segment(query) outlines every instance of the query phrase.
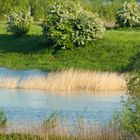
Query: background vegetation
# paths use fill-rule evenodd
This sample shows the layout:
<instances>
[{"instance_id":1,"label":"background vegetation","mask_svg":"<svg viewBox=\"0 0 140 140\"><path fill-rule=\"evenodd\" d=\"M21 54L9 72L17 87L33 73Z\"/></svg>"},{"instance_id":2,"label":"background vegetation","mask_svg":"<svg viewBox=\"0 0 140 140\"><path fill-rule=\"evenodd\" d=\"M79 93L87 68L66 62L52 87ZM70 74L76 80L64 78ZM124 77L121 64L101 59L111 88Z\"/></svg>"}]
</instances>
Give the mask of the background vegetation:
<instances>
[{"instance_id":1,"label":"background vegetation","mask_svg":"<svg viewBox=\"0 0 140 140\"><path fill-rule=\"evenodd\" d=\"M46 15L47 10L49 5L57 1L55 0L1 0L0 3L0 11L1 15L0 16L1 20L4 19L4 15L6 15L10 13L10 12L16 8L19 9L25 9L27 12L30 8L31 14L34 18L34 20L38 20L39 21L43 19ZM135 0L74 0L72 1L80 2L85 9L91 11L95 12L93 13L98 13L102 18L108 21L113 21L115 20L115 16L116 12L120 7L124 1L137 1Z\"/></svg>"},{"instance_id":2,"label":"background vegetation","mask_svg":"<svg viewBox=\"0 0 140 140\"><path fill-rule=\"evenodd\" d=\"M121 8L117 11L116 18L116 22L117 26L122 27L140 27L140 4L138 4L135 2L127 3L126 1Z\"/></svg>"}]
</instances>

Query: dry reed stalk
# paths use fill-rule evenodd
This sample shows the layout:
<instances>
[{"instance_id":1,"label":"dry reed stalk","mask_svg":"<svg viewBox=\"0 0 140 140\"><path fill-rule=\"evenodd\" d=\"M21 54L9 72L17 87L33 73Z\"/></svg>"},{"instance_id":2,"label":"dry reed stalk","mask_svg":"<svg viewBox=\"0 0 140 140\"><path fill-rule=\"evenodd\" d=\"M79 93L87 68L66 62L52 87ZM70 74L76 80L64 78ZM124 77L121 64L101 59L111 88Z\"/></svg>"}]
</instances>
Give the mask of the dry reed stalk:
<instances>
[{"instance_id":1,"label":"dry reed stalk","mask_svg":"<svg viewBox=\"0 0 140 140\"><path fill-rule=\"evenodd\" d=\"M22 124L18 125L17 124L17 128L10 132L5 132L5 134L9 134L14 133L17 134L21 135L22 138L28 139L28 135L30 140L32 136L33 139L40 140L51 140L50 138L52 137L53 140L56 138L60 140L81 140L123 140L127 139L128 140L132 140L133 138L130 134L126 133L121 133L121 131L117 128L112 125L107 125L105 126L97 124L98 125L93 125L87 126L85 123L83 126L77 127L69 128L69 126L57 126L57 128L54 128L50 131L43 131L43 130L40 125L36 130L34 128L32 129L36 131L34 131L31 130L32 126L28 125L26 128L22 127ZM65 131L66 128L64 127L67 127L67 131ZM10 135L9 135L9 139L10 139Z\"/></svg>"},{"instance_id":2,"label":"dry reed stalk","mask_svg":"<svg viewBox=\"0 0 140 140\"><path fill-rule=\"evenodd\" d=\"M100 72L83 71L73 70L71 69L69 70L57 72L52 72L48 74L45 73L41 74L26 76L27 75L21 76L14 76L9 74L9 75L2 77L0 77L0 86L1 88L18 89L32 89L43 90L58 91L62 91L79 90L83 90L102 91L109 90L113 91L121 90L125 90L126 88L126 83L123 75L117 74L118 73Z\"/></svg>"}]
</instances>

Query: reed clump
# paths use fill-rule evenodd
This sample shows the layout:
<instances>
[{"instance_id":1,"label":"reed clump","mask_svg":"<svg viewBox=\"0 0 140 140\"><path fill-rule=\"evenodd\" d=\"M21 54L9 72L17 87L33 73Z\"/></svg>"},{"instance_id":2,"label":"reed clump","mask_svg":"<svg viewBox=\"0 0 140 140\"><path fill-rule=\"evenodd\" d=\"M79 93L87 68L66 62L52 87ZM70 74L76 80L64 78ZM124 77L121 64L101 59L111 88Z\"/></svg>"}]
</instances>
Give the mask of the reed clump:
<instances>
[{"instance_id":1,"label":"reed clump","mask_svg":"<svg viewBox=\"0 0 140 140\"><path fill-rule=\"evenodd\" d=\"M80 129L80 131L77 129L74 130L75 134L69 133L61 133L61 131L57 131L57 133L52 131L50 134L50 132L46 132L46 133L40 131L35 133L36 132L20 132L2 133L0 135L0 140L127 140L132 139L134 138L130 135L126 133L121 133L118 129L111 127L100 127L96 128L98 127L94 128L89 128L85 130L84 131Z\"/></svg>"},{"instance_id":2,"label":"reed clump","mask_svg":"<svg viewBox=\"0 0 140 140\"><path fill-rule=\"evenodd\" d=\"M116 73L102 72L96 72L80 70L75 70L69 69L71 70L66 70L58 72L54 72L46 73L44 72L36 74L31 75L33 74L18 75L18 76L10 74L0 77L0 86L1 88L18 89L25 89L25 90L29 89L29 90L33 89L42 90L57 91L61 90L59 91L81 90L85 90L102 91L107 90L105 91L114 90L125 90L126 88L126 84L125 80L124 75Z\"/></svg>"}]
</instances>

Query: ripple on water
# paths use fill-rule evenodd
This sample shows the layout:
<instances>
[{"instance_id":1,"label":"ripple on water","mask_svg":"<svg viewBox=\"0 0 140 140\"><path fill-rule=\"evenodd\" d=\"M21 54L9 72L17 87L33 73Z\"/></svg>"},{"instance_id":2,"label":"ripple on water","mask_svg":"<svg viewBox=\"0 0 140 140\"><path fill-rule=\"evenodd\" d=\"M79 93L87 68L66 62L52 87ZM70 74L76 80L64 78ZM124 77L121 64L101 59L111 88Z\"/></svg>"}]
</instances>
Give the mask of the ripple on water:
<instances>
[{"instance_id":1,"label":"ripple on water","mask_svg":"<svg viewBox=\"0 0 140 140\"><path fill-rule=\"evenodd\" d=\"M91 123L100 122L98 123L103 123L111 121L114 111L120 110L122 106L120 93L107 96L100 95L99 93L94 95L88 94L86 92L82 92L77 95L76 94L72 96L63 96L60 94L45 93L45 94L40 91L34 91L14 90L0 89L0 107L1 107L6 111L8 118L10 122L14 122L18 121L34 123L36 122L41 123L52 113L56 111L60 112L60 116L64 121L64 118L70 122L71 124L76 122L81 117L86 120L86 122Z\"/></svg>"}]
</instances>

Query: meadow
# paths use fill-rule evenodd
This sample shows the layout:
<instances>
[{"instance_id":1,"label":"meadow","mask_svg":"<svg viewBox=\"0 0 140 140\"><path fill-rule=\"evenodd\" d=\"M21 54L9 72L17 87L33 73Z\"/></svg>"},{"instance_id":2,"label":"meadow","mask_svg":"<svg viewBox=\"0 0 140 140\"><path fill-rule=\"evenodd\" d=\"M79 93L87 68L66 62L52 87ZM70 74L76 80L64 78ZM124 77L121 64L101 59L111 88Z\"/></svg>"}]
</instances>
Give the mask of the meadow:
<instances>
[{"instance_id":1,"label":"meadow","mask_svg":"<svg viewBox=\"0 0 140 140\"><path fill-rule=\"evenodd\" d=\"M0 66L15 69L38 69L48 71L56 71L63 70L71 68L76 69L92 70L101 71L125 72L130 70L137 65L139 61L140 41L140 29L131 29L107 30L104 34L103 38L87 45L87 46L82 48L80 47L73 50L61 50L53 49L46 45L39 42L42 31L42 28L38 25L32 25L31 30L27 35L21 37L17 37L11 34L6 32L6 24L2 22L0 24Z\"/></svg>"}]
</instances>

